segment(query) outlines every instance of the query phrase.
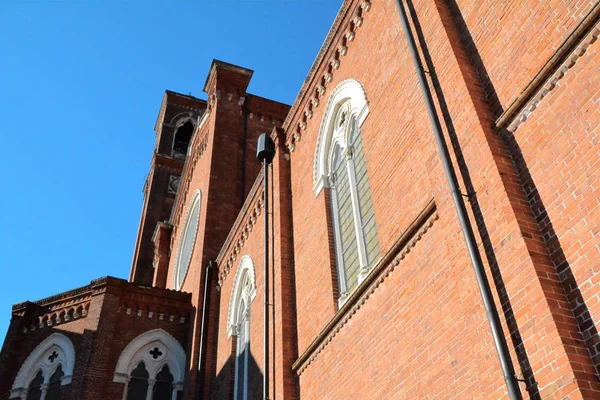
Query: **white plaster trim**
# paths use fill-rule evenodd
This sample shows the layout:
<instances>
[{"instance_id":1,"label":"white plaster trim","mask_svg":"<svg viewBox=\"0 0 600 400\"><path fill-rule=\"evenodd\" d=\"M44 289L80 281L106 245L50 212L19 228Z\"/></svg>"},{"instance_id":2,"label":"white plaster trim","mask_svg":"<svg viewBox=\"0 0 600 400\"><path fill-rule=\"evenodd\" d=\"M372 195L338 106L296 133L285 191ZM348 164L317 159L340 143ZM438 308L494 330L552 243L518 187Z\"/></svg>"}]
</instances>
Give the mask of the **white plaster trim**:
<instances>
[{"instance_id":1,"label":"white plaster trim","mask_svg":"<svg viewBox=\"0 0 600 400\"><path fill-rule=\"evenodd\" d=\"M254 263L251 257L245 254L241 259L237 270L233 285L232 293L230 299L227 323L227 332L228 338L232 336L236 329L238 318L238 306L244 295L242 285L246 276L249 275L250 287L250 292L246 294L248 301L247 310L250 311L250 304L254 299L256 295L256 277Z\"/></svg>"},{"instance_id":2,"label":"white plaster trim","mask_svg":"<svg viewBox=\"0 0 600 400\"><path fill-rule=\"evenodd\" d=\"M9 398L15 398L20 396L40 369L41 369L44 377L44 383L48 383L51 376L59 365L62 366L64 375L61 381L61 386L70 384L72 380L73 371L75 360L75 350L73 345L69 338L62 334L58 333L53 333L39 344L30 354L21 367L14 381ZM48 362L47 356L55 350L58 356L52 363Z\"/></svg>"},{"instance_id":3,"label":"white plaster trim","mask_svg":"<svg viewBox=\"0 0 600 400\"><path fill-rule=\"evenodd\" d=\"M200 211L202 197L200 189L197 189L194 193L189 204L184 221L183 229L181 229L181 235L179 239L179 243L174 266L175 265L173 277L173 287L177 290L181 289L189 271L189 266L194 252L195 246L196 236L198 228L201 210ZM181 252L188 234L193 235L193 243L188 259L184 260L181 259ZM198 220L196 221L196 226L193 232L188 232L188 225L194 221L188 220L193 213L193 211L196 206L198 207ZM179 282L179 272L183 266L186 268L186 272L182 280Z\"/></svg>"},{"instance_id":4,"label":"white plaster trim","mask_svg":"<svg viewBox=\"0 0 600 400\"><path fill-rule=\"evenodd\" d=\"M330 151L333 132L334 119L337 115L339 108L349 102L351 115L355 115L357 119L359 129L369 113L369 107L364 86L358 81L354 79L347 79L340 83L331 94L326 106L323 118L321 122L319 133L317 140L314 163L314 185L313 189L318 196L323 187L327 185L327 159Z\"/></svg>"},{"instance_id":5,"label":"white plaster trim","mask_svg":"<svg viewBox=\"0 0 600 400\"><path fill-rule=\"evenodd\" d=\"M154 379L164 365L169 365L170 371L174 378L174 385L182 384L184 380L186 358L186 354L183 348L175 338L165 331L161 329L155 329L144 333L132 340L125 348L122 352L119 358L115 369L113 381L121 383L127 383L132 372L139 362L143 361L149 374L150 379ZM158 359L154 359L150 353L154 347L158 347L163 354Z\"/></svg>"},{"instance_id":6,"label":"white plaster trim","mask_svg":"<svg viewBox=\"0 0 600 400\"><path fill-rule=\"evenodd\" d=\"M193 122L191 123L195 124L194 117L193 118L194 114L193 112L183 112L174 116L171 120L169 124L170 125L176 128L178 128L184 124L188 121Z\"/></svg>"}]
</instances>

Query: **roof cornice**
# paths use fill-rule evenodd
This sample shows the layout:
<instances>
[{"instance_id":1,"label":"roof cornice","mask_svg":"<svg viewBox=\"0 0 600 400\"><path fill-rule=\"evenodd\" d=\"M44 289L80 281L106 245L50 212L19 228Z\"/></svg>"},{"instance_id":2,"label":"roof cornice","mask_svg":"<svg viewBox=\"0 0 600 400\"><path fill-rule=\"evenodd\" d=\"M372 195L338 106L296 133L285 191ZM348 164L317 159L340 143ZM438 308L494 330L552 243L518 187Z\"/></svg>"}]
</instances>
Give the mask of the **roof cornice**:
<instances>
[{"instance_id":1,"label":"roof cornice","mask_svg":"<svg viewBox=\"0 0 600 400\"><path fill-rule=\"evenodd\" d=\"M296 143L301 140L302 133L306 128L308 119L312 118L314 109L318 107L335 72L340 66L342 59L348 52L348 44L355 39L358 28L362 26L364 17L371 8L372 0L345 0L316 58L311 67L307 76L283 125L286 132L286 145L290 151L294 150Z\"/></svg>"}]
</instances>

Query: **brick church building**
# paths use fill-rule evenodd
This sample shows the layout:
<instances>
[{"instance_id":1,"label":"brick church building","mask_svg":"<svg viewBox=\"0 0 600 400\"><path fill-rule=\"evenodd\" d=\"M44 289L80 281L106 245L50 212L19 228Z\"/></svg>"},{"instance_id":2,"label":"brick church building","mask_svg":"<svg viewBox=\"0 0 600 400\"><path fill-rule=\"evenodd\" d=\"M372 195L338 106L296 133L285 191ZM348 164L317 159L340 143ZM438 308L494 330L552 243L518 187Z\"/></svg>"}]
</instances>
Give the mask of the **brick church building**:
<instances>
[{"instance_id":1,"label":"brick church building","mask_svg":"<svg viewBox=\"0 0 600 400\"><path fill-rule=\"evenodd\" d=\"M600 3L592 0L345 0L292 106L246 92L254 71L219 61L212 62L204 88L207 100L166 91L156 121L156 138L129 280L101 277L82 287L41 300L16 304L0 356L0 399L46 400L307 399L600 399L600 136ZM265 171L256 157L258 136L267 132L276 151Z\"/></svg>"}]
</instances>

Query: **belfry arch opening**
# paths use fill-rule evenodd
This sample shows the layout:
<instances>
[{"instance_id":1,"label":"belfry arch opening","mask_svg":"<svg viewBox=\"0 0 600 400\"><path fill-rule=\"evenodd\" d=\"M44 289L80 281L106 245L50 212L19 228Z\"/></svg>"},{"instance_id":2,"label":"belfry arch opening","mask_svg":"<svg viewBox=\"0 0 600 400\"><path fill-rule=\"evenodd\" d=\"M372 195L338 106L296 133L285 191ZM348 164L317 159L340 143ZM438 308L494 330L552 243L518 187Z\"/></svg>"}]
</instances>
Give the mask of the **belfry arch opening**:
<instances>
[{"instance_id":1,"label":"belfry arch opening","mask_svg":"<svg viewBox=\"0 0 600 400\"><path fill-rule=\"evenodd\" d=\"M173 144L173 157L177 159L185 159L187 154L189 144L194 131L194 124L189 120L177 128L174 139Z\"/></svg>"}]
</instances>

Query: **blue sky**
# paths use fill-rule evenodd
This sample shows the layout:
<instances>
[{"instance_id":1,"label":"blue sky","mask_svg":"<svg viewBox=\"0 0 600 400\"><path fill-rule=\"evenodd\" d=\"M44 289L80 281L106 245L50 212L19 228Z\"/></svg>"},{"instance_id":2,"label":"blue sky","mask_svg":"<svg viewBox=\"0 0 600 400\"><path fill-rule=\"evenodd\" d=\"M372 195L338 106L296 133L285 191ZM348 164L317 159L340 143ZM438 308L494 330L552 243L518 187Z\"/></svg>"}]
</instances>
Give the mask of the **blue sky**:
<instances>
[{"instance_id":1,"label":"blue sky","mask_svg":"<svg viewBox=\"0 0 600 400\"><path fill-rule=\"evenodd\" d=\"M87 284L91 280L105 275L127 278L142 204L142 188L149 166L154 137L153 128L165 88L205 99L202 89L212 58L216 58L255 70L248 92L292 104L343 0L284 0L114 1L67 1L3 2L0 6L0 119L0 148L2 152L0 209L5 212L0 236L2 285L0 292L0 342L8 328L12 304L27 300L33 301Z\"/></svg>"}]
</instances>

